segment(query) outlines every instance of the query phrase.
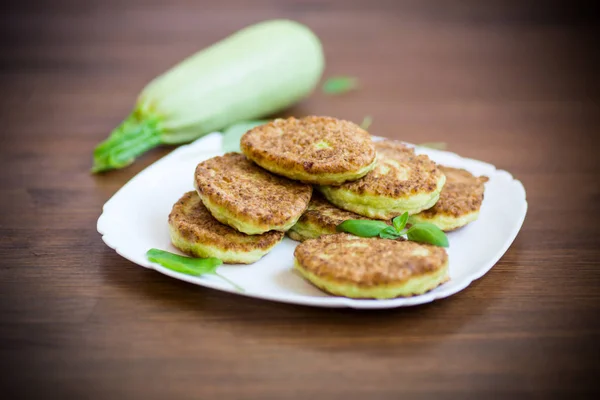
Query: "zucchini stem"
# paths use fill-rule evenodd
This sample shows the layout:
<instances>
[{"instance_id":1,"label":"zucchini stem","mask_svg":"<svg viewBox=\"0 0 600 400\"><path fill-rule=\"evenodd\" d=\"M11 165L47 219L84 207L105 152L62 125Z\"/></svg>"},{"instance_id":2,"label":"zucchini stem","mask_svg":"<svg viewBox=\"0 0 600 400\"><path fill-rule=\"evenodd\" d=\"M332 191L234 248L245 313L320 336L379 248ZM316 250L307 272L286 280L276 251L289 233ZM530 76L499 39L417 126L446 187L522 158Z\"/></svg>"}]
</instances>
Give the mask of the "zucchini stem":
<instances>
[{"instance_id":1,"label":"zucchini stem","mask_svg":"<svg viewBox=\"0 0 600 400\"><path fill-rule=\"evenodd\" d=\"M160 132L156 118L143 118L134 112L117 127L106 140L99 144L94 151L94 164L91 172L96 173L124 167L132 163L138 156L151 149L161 144Z\"/></svg>"}]
</instances>

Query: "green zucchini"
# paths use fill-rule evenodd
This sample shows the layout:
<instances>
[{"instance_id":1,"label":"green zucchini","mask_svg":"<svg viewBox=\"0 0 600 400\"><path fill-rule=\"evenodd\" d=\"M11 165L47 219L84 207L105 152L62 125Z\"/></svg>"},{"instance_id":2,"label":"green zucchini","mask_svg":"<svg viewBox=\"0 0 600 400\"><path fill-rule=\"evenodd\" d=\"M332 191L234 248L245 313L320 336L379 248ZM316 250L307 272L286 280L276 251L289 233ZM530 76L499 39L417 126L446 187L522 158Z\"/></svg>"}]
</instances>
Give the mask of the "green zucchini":
<instances>
[{"instance_id":1,"label":"green zucchini","mask_svg":"<svg viewBox=\"0 0 600 400\"><path fill-rule=\"evenodd\" d=\"M320 79L324 66L324 57L320 41L312 31L302 24L287 20L270 20L244 28L225 39L193 55L153 80L144 88L139 96L134 111L95 149L93 173L124 167L132 163L137 156L161 144L175 144L188 142L214 131L220 130L238 122L260 118L289 107L312 92Z\"/></svg>"}]
</instances>

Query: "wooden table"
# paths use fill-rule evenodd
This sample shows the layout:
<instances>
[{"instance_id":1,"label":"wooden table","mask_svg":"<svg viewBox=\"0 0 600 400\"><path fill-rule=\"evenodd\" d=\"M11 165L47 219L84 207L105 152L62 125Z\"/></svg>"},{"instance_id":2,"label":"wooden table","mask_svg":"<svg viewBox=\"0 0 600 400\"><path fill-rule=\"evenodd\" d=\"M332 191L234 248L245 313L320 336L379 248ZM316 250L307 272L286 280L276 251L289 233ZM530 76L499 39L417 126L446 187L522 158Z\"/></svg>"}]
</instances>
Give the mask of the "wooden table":
<instances>
[{"instance_id":1,"label":"wooden table","mask_svg":"<svg viewBox=\"0 0 600 400\"><path fill-rule=\"evenodd\" d=\"M1 88L0 207L0 391L2 398L119 399L355 399L531 397L550 398L558 394L598 392L600 323L600 257L597 209L600 198L598 171L599 86L596 80L598 49L592 46L593 16L576 10L497 1L367 1L241 1L228 2L95 0L86 2L17 3L2 14ZM322 39L327 57L326 75L346 74L360 78L361 89L345 96L329 97L317 93L286 113L294 115L322 114L360 121L367 115L373 116L372 133L413 142L444 141L454 153L487 161L514 174L526 187L530 211L518 239L491 272L452 298L419 307L384 311L329 310L279 304L229 295L180 282L130 263L104 245L94 227L104 202L130 178L172 149L153 150L129 168L101 176L89 175L92 148L130 111L137 94L147 81L185 56L252 22L275 17L293 18L311 26Z\"/></svg>"}]
</instances>

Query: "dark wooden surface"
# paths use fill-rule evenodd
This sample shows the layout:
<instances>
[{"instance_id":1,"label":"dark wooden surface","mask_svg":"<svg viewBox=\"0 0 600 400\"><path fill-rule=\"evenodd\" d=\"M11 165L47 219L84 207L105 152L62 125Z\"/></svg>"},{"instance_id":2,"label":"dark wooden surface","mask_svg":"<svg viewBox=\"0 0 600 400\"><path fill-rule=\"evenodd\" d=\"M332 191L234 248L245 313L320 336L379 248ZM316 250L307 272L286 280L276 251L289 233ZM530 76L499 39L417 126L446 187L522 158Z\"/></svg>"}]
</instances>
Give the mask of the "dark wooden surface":
<instances>
[{"instance_id":1,"label":"dark wooden surface","mask_svg":"<svg viewBox=\"0 0 600 400\"><path fill-rule=\"evenodd\" d=\"M600 326L600 255L596 214L600 197L597 154L599 129L598 48L593 35L598 19L588 11L551 3L485 1L339 1L254 1L250 2L138 1L101 0L84 2L17 2L4 8L1 19L0 250L0 389L3 398L162 399L166 398L221 399L354 399L531 397L543 398L597 391ZM102 176L89 175L92 148L130 111L137 93L147 81L185 56L252 22L275 17L294 18L311 26L323 40L327 58L327 75L344 74L359 77L362 89L346 96L329 98L317 93L287 113L296 115L323 114L359 121L366 115L373 115L372 133L413 142L444 141L457 153L489 162L514 174L526 187L530 210L519 237L490 273L459 294L439 302L408 309L369 312L305 308L237 297L179 282L126 261L104 245L94 228L104 202L130 178L171 149L153 150L129 168Z\"/></svg>"}]
</instances>

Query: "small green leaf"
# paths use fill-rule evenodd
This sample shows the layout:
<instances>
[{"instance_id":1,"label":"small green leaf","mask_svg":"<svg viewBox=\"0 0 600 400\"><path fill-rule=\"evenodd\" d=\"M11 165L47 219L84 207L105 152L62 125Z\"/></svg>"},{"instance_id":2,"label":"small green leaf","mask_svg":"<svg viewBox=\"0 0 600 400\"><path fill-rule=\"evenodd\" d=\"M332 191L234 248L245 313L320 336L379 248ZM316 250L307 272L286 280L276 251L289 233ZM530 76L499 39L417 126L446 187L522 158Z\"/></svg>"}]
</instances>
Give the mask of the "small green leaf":
<instances>
[{"instance_id":1,"label":"small green leaf","mask_svg":"<svg viewBox=\"0 0 600 400\"><path fill-rule=\"evenodd\" d=\"M233 286L239 291L244 291L244 289L220 274L217 271L218 266L222 265L223 263L219 258L194 258L182 256L158 249L153 248L147 251L146 255L149 261L157 263L164 267L173 271L193 276L210 275L216 275Z\"/></svg>"},{"instance_id":2,"label":"small green leaf","mask_svg":"<svg viewBox=\"0 0 600 400\"><path fill-rule=\"evenodd\" d=\"M423 147L439 150L444 150L448 148L447 143L443 142L425 142L427 143L421 143L416 146Z\"/></svg>"},{"instance_id":3,"label":"small green leaf","mask_svg":"<svg viewBox=\"0 0 600 400\"><path fill-rule=\"evenodd\" d=\"M402 231L405 226L407 222L409 217L408 212L405 212L405 213L401 215L394 218L393 218L392 222L394 227L398 232Z\"/></svg>"},{"instance_id":4,"label":"small green leaf","mask_svg":"<svg viewBox=\"0 0 600 400\"><path fill-rule=\"evenodd\" d=\"M322 86L322 90L324 93L333 95L342 94L353 90L358 87L358 81L355 77L341 76L333 77L328 79L324 82Z\"/></svg>"},{"instance_id":5,"label":"small green leaf","mask_svg":"<svg viewBox=\"0 0 600 400\"><path fill-rule=\"evenodd\" d=\"M393 240L397 239L401 236L395 228L391 226L388 226L387 228L383 230L379 233L379 237L383 238L384 239L391 239Z\"/></svg>"},{"instance_id":6,"label":"small green leaf","mask_svg":"<svg viewBox=\"0 0 600 400\"><path fill-rule=\"evenodd\" d=\"M371 125L373 120L371 116L365 116L360 126L363 130L368 130Z\"/></svg>"},{"instance_id":7,"label":"small green leaf","mask_svg":"<svg viewBox=\"0 0 600 400\"><path fill-rule=\"evenodd\" d=\"M339 232L345 232L353 234L357 236L364 237L375 237L379 235L381 231L389 227L386 223L382 221L366 220L346 220L337 226L336 229Z\"/></svg>"},{"instance_id":8,"label":"small green leaf","mask_svg":"<svg viewBox=\"0 0 600 400\"><path fill-rule=\"evenodd\" d=\"M428 243L434 245L444 247L449 247L448 239L445 233L435 225L430 223L418 223L413 225L408 229L407 234L408 239L412 241L424 243Z\"/></svg>"},{"instance_id":9,"label":"small green leaf","mask_svg":"<svg viewBox=\"0 0 600 400\"><path fill-rule=\"evenodd\" d=\"M186 257L165 251L152 248L146 254L147 258L151 261L159 264L174 271L194 276L198 276L206 274L215 274L217 267L221 265L222 261L216 258L194 258Z\"/></svg>"},{"instance_id":10,"label":"small green leaf","mask_svg":"<svg viewBox=\"0 0 600 400\"><path fill-rule=\"evenodd\" d=\"M233 125L229 127L223 131L222 142L222 147L224 152L241 152L240 147L240 141L242 136L249 130L257 126L260 126L270 121L267 120L258 120L254 121L247 121L238 123Z\"/></svg>"}]
</instances>

